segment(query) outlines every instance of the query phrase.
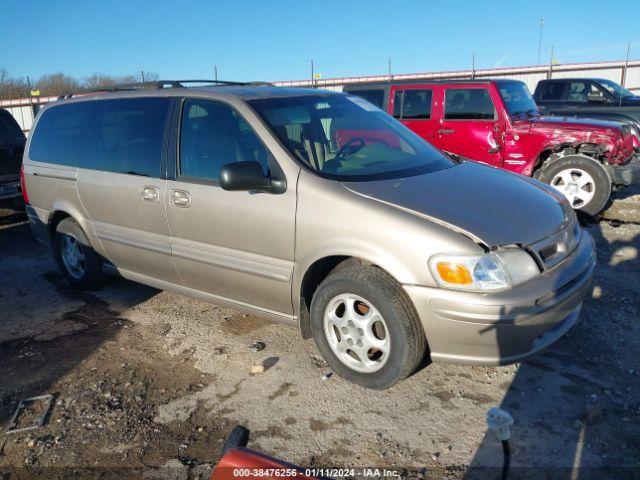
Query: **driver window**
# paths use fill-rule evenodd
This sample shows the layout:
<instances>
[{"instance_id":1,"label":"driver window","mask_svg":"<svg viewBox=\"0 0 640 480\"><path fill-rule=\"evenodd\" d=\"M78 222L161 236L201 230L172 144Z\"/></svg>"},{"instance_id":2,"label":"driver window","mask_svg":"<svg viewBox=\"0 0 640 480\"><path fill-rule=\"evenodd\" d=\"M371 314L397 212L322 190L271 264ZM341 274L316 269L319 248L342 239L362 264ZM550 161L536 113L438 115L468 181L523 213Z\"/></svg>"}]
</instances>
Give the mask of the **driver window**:
<instances>
[{"instance_id":1,"label":"driver window","mask_svg":"<svg viewBox=\"0 0 640 480\"><path fill-rule=\"evenodd\" d=\"M269 172L269 163L271 156L251 127L237 112L228 106L218 102L198 100L189 100L184 103L181 123L180 140L179 173L181 177L187 177L217 181L221 167L229 163L243 161L257 161L261 165L266 176Z\"/></svg>"}]
</instances>

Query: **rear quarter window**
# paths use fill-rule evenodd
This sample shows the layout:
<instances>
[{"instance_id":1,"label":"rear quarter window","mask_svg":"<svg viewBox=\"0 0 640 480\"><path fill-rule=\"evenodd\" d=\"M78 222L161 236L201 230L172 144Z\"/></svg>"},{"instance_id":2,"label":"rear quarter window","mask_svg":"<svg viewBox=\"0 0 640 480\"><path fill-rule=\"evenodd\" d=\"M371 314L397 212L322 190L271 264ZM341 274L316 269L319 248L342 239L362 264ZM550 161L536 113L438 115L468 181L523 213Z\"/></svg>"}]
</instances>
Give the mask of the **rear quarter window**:
<instances>
[{"instance_id":1,"label":"rear quarter window","mask_svg":"<svg viewBox=\"0 0 640 480\"><path fill-rule=\"evenodd\" d=\"M540 84L536 92L536 100L541 101L559 101L563 99L563 93L565 82L545 82Z\"/></svg>"},{"instance_id":2,"label":"rear quarter window","mask_svg":"<svg viewBox=\"0 0 640 480\"><path fill-rule=\"evenodd\" d=\"M82 163L82 159L85 147L84 142L84 130L89 118L90 110L90 104L86 102L80 102L52 107L44 111L35 128L29 150L29 159L36 161L68 166L77 166Z\"/></svg>"}]
</instances>

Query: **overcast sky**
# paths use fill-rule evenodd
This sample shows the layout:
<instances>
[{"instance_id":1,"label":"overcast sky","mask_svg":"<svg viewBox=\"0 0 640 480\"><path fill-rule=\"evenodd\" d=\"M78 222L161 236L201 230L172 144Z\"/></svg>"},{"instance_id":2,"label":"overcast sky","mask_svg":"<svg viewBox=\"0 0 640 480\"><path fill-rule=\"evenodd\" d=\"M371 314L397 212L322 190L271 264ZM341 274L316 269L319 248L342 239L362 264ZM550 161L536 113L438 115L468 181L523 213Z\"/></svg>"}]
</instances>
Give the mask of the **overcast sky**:
<instances>
[{"instance_id":1,"label":"overcast sky","mask_svg":"<svg viewBox=\"0 0 640 480\"><path fill-rule=\"evenodd\" d=\"M637 1L497 1L323 0L319 1L239 0L180 1L0 0L0 68L5 68L13 77L38 76L59 71L78 77L99 73L122 75L147 71L157 73L163 78L212 78L214 65L218 66L219 77L236 80L276 80L309 78L310 59L314 59L317 71L324 77L387 73L387 57L392 58L392 71L398 73L470 68L474 51L478 68L531 65L537 62L540 17L545 18L542 45L542 63L548 63L552 45L560 62L624 59L627 42L632 41L631 58L640 59L640 33Z\"/></svg>"}]
</instances>

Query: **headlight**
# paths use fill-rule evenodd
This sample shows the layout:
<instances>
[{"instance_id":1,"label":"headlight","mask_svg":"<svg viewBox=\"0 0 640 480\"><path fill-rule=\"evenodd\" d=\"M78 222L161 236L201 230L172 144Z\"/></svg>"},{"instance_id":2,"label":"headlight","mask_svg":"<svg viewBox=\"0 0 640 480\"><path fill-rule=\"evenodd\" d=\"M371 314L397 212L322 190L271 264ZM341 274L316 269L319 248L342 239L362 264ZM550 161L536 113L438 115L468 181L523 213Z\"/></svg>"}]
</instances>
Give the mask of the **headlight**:
<instances>
[{"instance_id":1,"label":"headlight","mask_svg":"<svg viewBox=\"0 0 640 480\"><path fill-rule=\"evenodd\" d=\"M446 288L473 291L494 291L506 289L524 282L540 274L540 271L532 257L526 252L519 248L510 248L482 255L458 255L438 254L433 256L429 261L430 270L439 285Z\"/></svg>"}]
</instances>

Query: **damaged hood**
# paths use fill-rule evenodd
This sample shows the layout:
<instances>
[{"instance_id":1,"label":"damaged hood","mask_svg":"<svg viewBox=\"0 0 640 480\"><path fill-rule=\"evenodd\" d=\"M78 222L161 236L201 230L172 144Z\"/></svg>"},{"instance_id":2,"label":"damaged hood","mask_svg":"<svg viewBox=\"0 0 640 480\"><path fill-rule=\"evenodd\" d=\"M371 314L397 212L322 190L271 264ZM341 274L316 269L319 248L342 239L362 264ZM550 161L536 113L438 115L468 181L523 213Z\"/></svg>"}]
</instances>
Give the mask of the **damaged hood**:
<instances>
[{"instance_id":1,"label":"damaged hood","mask_svg":"<svg viewBox=\"0 0 640 480\"><path fill-rule=\"evenodd\" d=\"M343 186L353 192L446 225L454 230L466 233L491 247L512 244L531 244L558 231L568 219L559 196L546 187L533 180L494 168L470 162L464 162L453 167L428 174L405 178L363 182L342 182Z\"/></svg>"},{"instance_id":2,"label":"damaged hood","mask_svg":"<svg viewBox=\"0 0 640 480\"><path fill-rule=\"evenodd\" d=\"M621 132L621 124L617 122L604 120L583 118L572 118L556 116L543 116L534 118L530 121L532 130L539 129L548 129L572 131L579 130L589 130L595 133L611 133L611 131Z\"/></svg>"}]
</instances>

